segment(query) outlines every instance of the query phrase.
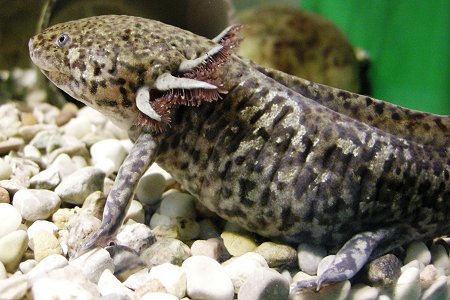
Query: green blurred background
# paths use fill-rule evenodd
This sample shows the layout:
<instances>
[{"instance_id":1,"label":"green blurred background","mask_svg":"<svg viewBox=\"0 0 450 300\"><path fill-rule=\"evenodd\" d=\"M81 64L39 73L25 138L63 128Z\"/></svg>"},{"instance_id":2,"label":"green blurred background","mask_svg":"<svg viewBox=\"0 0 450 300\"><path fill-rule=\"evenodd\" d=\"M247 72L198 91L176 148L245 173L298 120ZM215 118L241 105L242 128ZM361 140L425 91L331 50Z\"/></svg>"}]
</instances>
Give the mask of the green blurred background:
<instances>
[{"instance_id":1,"label":"green blurred background","mask_svg":"<svg viewBox=\"0 0 450 300\"><path fill-rule=\"evenodd\" d=\"M317 13L336 24L350 40L353 46L365 49L369 54L371 61L369 72L369 79L372 85L372 93L374 97L417 110L450 115L450 105L450 0L423 1L419 0L375 0L371 1L351 0L340 1L330 0L300 0L301 7L309 11Z\"/></svg>"}]
</instances>

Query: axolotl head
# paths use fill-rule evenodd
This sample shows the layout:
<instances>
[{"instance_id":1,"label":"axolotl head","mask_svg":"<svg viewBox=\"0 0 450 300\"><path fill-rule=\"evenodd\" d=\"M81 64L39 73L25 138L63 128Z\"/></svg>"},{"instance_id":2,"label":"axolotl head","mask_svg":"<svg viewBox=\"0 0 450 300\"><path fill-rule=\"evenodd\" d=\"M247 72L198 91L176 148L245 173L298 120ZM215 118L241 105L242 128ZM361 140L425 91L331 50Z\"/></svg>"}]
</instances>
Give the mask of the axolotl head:
<instances>
[{"instance_id":1,"label":"axolotl head","mask_svg":"<svg viewBox=\"0 0 450 300\"><path fill-rule=\"evenodd\" d=\"M219 94L225 92L220 89L221 83L215 80L213 74L220 65L225 62L236 45L233 37L237 27L230 27L212 41L178 28L155 21L137 17L108 15L87 18L55 25L32 37L29 42L29 48L31 59L54 84L76 99L94 108L107 116L120 126L127 130L136 125L152 130L161 131L169 125L172 110L179 105L198 105L204 101L213 101L220 98Z\"/></svg>"}]
</instances>

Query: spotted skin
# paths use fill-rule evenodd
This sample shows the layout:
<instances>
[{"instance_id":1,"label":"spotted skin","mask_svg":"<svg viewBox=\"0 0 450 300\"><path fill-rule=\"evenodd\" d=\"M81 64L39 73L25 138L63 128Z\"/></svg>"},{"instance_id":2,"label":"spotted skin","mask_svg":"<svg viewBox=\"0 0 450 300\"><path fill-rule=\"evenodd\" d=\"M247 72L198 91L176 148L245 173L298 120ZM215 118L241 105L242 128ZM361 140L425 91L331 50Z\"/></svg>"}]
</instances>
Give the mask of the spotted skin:
<instances>
[{"instance_id":1,"label":"spotted skin","mask_svg":"<svg viewBox=\"0 0 450 300\"><path fill-rule=\"evenodd\" d=\"M135 105L136 90L144 86L154 90L155 79L167 72L179 76L178 67L184 61L200 57L215 47L217 43L177 28L154 21L129 16L101 16L55 25L30 40L30 54L33 61L56 85L84 103L100 111L129 132L131 138L138 141L118 174L113 190L108 199L100 232L88 244L88 248L104 245L121 223L137 182L147 165L155 160L207 207L222 217L269 238L295 243L306 242L324 246L333 251L341 250L336 261L323 276L308 284L295 286L293 290L304 287L319 287L323 284L352 277L367 260L412 240L422 240L450 233L449 148L450 118L412 111L370 98L316 84L275 71L259 67L234 55L229 56L224 64L203 76L202 80L221 83L222 100L194 107L180 106L172 109L170 126L159 132L137 120L145 118ZM55 47L55 40L62 34L67 34L71 40L63 47Z\"/></svg>"}]
</instances>

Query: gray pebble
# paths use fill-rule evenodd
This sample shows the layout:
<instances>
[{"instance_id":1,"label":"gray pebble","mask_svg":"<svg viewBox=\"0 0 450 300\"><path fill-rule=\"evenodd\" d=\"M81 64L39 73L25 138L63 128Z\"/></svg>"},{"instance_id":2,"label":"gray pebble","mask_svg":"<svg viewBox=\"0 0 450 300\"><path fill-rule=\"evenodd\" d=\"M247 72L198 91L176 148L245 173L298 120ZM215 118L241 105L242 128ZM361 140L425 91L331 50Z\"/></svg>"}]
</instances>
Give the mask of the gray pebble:
<instances>
[{"instance_id":1,"label":"gray pebble","mask_svg":"<svg viewBox=\"0 0 450 300\"><path fill-rule=\"evenodd\" d=\"M97 284L104 270L109 270L114 273L114 265L113 260L110 256L109 252L102 248L96 248L84 254L69 262L70 266L76 267L81 270L82 274L92 282Z\"/></svg>"},{"instance_id":2,"label":"gray pebble","mask_svg":"<svg viewBox=\"0 0 450 300\"><path fill-rule=\"evenodd\" d=\"M140 223L131 224L122 226L120 231L117 235L116 239L117 239L118 244L126 246L132 249L138 253L141 253L143 249L147 248L156 242L156 238L154 234L147 225Z\"/></svg>"},{"instance_id":3,"label":"gray pebble","mask_svg":"<svg viewBox=\"0 0 450 300\"><path fill-rule=\"evenodd\" d=\"M115 273L114 274L119 280L124 281L131 275L144 268L145 268L145 264L136 252L131 249L121 245L113 245L105 248L109 253L113 261Z\"/></svg>"},{"instance_id":4,"label":"gray pebble","mask_svg":"<svg viewBox=\"0 0 450 300\"><path fill-rule=\"evenodd\" d=\"M278 244L273 242L264 242L255 249L255 252L263 256L270 267L274 268L282 266L294 266L297 262L297 253L295 249L290 246L282 244Z\"/></svg>"},{"instance_id":5,"label":"gray pebble","mask_svg":"<svg viewBox=\"0 0 450 300\"><path fill-rule=\"evenodd\" d=\"M317 274L317 271L319 263L326 255L326 251L323 247L315 246L310 244L302 243L297 247L298 255L298 263L301 270L308 274L313 275Z\"/></svg>"},{"instance_id":6,"label":"gray pebble","mask_svg":"<svg viewBox=\"0 0 450 300\"><path fill-rule=\"evenodd\" d=\"M52 190L59 184L61 180L59 174L59 172L55 169L51 168L42 171L39 173L33 176L30 180L30 185L32 188L39 189L45 189Z\"/></svg>"},{"instance_id":7,"label":"gray pebble","mask_svg":"<svg viewBox=\"0 0 450 300\"><path fill-rule=\"evenodd\" d=\"M20 149L24 144L24 140L20 138L13 138L9 138L9 139L5 141L0 141L0 155L4 155L9 153L9 152L13 150L16 151Z\"/></svg>"},{"instance_id":8,"label":"gray pebble","mask_svg":"<svg viewBox=\"0 0 450 300\"><path fill-rule=\"evenodd\" d=\"M151 246L142 252L141 257L149 268L153 266L168 262L176 265L180 265L191 255L189 247L185 244L179 240L170 238L162 238L155 243Z\"/></svg>"},{"instance_id":9,"label":"gray pebble","mask_svg":"<svg viewBox=\"0 0 450 300\"><path fill-rule=\"evenodd\" d=\"M86 167L76 171L70 175L63 179L63 181L56 187L55 191L60 197L63 201L69 203L77 205L81 205L90 194L96 191L101 191L103 187L103 183L105 175L102 171L96 168L92 167Z\"/></svg>"},{"instance_id":10,"label":"gray pebble","mask_svg":"<svg viewBox=\"0 0 450 300\"><path fill-rule=\"evenodd\" d=\"M279 300L288 299L289 291L289 283L282 275L275 271L271 269L263 268L259 268L252 273L244 283L241 287L238 294L238 299L242 299L244 300L249 299L272 300Z\"/></svg>"},{"instance_id":11,"label":"gray pebble","mask_svg":"<svg viewBox=\"0 0 450 300\"><path fill-rule=\"evenodd\" d=\"M69 254L72 255L77 252L77 251L90 236L99 229L101 222L100 220L90 215L84 214L80 214L72 217L70 219L67 223L67 227L69 231L69 237L67 242L69 249Z\"/></svg>"},{"instance_id":12,"label":"gray pebble","mask_svg":"<svg viewBox=\"0 0 450 300\"><path fill-rule=\"evenodd\" d=\"M365 269L366 269L368 282L374 286L386 286L393 285L397 280L401 274L401 270L402 264L400 260L396 256L392 254L387 254L376 259L370 262Z\"/></svg>"}]
</instances>

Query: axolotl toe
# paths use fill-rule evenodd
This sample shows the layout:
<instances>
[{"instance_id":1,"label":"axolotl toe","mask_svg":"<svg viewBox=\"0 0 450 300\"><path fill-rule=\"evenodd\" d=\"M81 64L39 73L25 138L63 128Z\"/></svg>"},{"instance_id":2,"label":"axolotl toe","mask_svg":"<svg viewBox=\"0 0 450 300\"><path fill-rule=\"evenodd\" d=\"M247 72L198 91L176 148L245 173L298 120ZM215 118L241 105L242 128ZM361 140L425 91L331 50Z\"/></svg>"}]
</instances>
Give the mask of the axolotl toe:
<instances>
[{"instance_id":1,"label":"axolotl toe","mask_svg":"<svg viewBox=\"0 0 450 300\"><path fill-rule=\"evenodd\" d=\"M239 26L231 26L211 40L163 23L138 17L109 15L88 18L56 25L33 37L29 44L31 59L53 83L75 98L99 111L128 131L135 144L119 171L113 187L108 197L100 229L83 248L103 247L112 239L123 221L125 212L139 179L150 164L155 161L172 174L177 181L211 210L228 220L266 237L293 243L307 241L338 252L332 264L320 277L295 284L291 289L318 288L323 284L350 279L370 259L413 240L422 240L448 234L450 230L449 152L450 118L413 111L364 96L322 85L258 66L233 54L239 43Z\"/></svg>"}]
</instances>

